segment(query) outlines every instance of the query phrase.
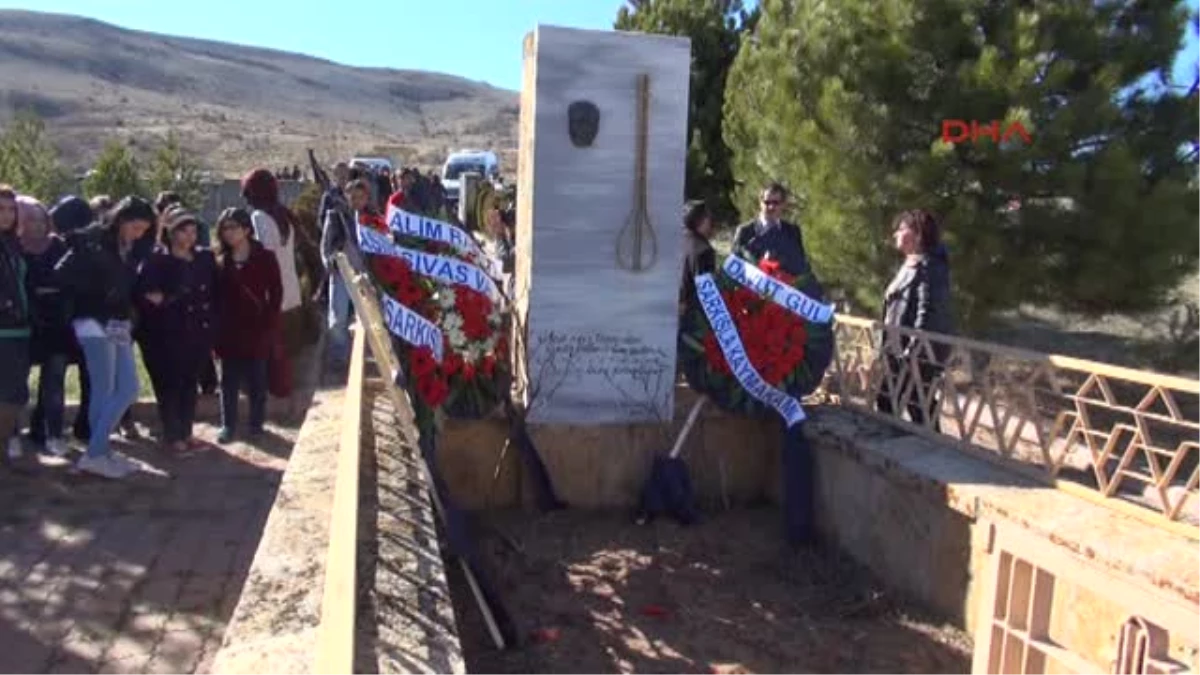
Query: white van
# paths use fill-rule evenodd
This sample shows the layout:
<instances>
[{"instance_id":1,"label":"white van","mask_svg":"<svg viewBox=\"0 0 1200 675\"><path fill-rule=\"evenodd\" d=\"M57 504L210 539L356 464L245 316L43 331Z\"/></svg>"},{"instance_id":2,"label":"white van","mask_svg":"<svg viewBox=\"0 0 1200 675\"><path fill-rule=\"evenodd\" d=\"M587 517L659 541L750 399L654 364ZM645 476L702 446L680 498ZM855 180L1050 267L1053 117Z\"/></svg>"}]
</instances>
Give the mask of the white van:
<instances>
[{"instance_id":1,"label":"white van","mask_svg":"<svg viewBox=\"0 0 1200 675\"><path fill-rule=\"evenodd\" d=\"M350 166L359 166L370 169L375 172L386 170L389 174L394 172L394 168L390 159L379 157L369 157L361 156L350 159Z\"/></svg>"},{"instance_id":2,"label":"white van","mask_svg":"<svg viewBox=\"0 0 1200 675\"><path fill-rule=\"evenodd\" d=\"M470 172L479 173L484 180L493 180L499 176L499 163L496 154L490 151L476 150L462 150L449 155L442 170L442 183L446 191L448 201L457 202L460 190L461 175Z\"/></svg>"}]
</instances>

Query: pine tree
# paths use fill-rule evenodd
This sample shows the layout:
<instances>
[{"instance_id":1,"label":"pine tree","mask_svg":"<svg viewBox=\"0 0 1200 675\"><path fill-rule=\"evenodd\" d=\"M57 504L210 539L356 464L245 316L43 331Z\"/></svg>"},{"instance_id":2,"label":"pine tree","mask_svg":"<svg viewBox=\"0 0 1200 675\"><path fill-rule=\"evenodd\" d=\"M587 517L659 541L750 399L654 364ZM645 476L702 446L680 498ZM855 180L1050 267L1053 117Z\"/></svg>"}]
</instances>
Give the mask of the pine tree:
<instances>
[{"instance_id":1,"label":"pine tree","mask_svg":"<svg viewBox=\"0 0 1200 675\"><path fill-rule=\"evenodd\" d=\"M48 204L52 203L71 189L71 177L60 163L57 150L46 137L44 122L33 112L22 112L17 114L0 135L0 184L12 185L18 192L32 196Z\"/></svg>"},{"instance_id":2,"label":"pine tree","mask_svg":"<svg viewBox=\"0 0 1200 675\"><path fill-rule=\"evenodd\" d=\"M706 199L721 220L732 218L736 213L731 200L733 189L729 149L724 142L722 128L726 77L735 57L744 31L752 25L756 14L745 9L741 0L630 0L620 9L614 25L615 29L689 37L691 41L692 62L691 66L688 137L689 141L685 191L687 199Z\"/></svg>"},{"instance_id":3,"label":"pine tree","mask_svg":"<svg viewBox=\"0 0 1200 675\"><path fill-rule=\"evenodd\" d=\"M132 195L146 197L147 191L141 177L137 160L126 144L114 138L107 143L92 169L84 180L83 188L87 196L109 195L114 201Z\"/></svg>"},{"instance_id":4,"label":"pine tree","mask_svg":"<svg viewBox=\"0 0 1200 675\"><path fill-rule=\"evenodd\" d=\"M201 168L190 153L184 148L178 135L172 129L152 158L147 182L150 192L173 191L180 196L184 205L191 209L199 209L203 204L205 194L201 177Z\"/></svg>"},{"instance_id":5,"label":"pine tree","mask_svg":"<svg viewBox=\"0 0 1200 675\"><path fill-rule=\"evenodd\" d=\"M891 219L900 209L928 207L943 215L960 319L971 329L999 311L1029 302L1095 314L1146 309L1161 303L1197 263L1197 91L1164 87L1190 15L1185 7L1164 2L1092 2L1088 0L839 0L764 0L755 36L745 43L730 73L725 104L725 140L733 150L733 173L740 185L738 204L750 211L762 181L780 178L796 192L799 214L816 271L827 283L844 291L856 310L874 314L898 259L888 240ZM1021 122L1033 141L943 143L941 125L946 119Z\"/></svg>"}]
</instances>

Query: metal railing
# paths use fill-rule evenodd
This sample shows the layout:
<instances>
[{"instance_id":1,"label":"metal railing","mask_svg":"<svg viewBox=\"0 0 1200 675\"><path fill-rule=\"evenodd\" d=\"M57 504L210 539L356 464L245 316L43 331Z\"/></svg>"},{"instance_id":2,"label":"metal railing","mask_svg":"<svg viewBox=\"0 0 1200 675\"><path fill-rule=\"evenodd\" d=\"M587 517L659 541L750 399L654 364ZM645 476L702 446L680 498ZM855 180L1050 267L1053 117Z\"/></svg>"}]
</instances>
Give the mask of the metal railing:
<instances>
[{"instance_id":1,"label":"metal railing","mask_svg":"<svg viewBox=\"0 0 1200 675\"><path fill-rule=\"evenodd\" d=\"M1062 356L1042 354L978 341L903 328L888 328L886 334L880 322L839 314L835 326L837 351L819 393L827 399L998 462L1025 475L1086 497L1101 498L1135 516L1144 517L1195 538L1200 487L1200 381Z\"/></svg>"}]
</instances>

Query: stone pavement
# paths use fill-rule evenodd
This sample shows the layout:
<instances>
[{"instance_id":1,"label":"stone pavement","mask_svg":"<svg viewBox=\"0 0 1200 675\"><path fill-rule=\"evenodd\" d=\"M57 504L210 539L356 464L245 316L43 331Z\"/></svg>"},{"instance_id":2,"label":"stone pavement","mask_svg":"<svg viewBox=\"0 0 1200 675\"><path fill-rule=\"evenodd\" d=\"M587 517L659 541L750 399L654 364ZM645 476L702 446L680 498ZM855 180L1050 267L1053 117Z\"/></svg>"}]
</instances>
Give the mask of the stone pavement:
<instances>
[{"instance_id":1,"label":"stone pavement","mask_svg":"<svg viewBox=\"0 0 1200 675\"><path fill-rule=\"evenodd\" d=\"M183 673L206 672L220 644L224 628L235 607L296 436L296 429L269 425L267 435L254 447L240 443L181 454L163 451L150 441L127 443L114 440L115 447L170 474L159 476L143 473L119 483L76 473L69 468L25 460L15 468L0 465L0 673L57 672ZM203 424L197 435L214 442L216 427ZM138 419L153 419L146 410Z\"/></svg>"}]
</instances>

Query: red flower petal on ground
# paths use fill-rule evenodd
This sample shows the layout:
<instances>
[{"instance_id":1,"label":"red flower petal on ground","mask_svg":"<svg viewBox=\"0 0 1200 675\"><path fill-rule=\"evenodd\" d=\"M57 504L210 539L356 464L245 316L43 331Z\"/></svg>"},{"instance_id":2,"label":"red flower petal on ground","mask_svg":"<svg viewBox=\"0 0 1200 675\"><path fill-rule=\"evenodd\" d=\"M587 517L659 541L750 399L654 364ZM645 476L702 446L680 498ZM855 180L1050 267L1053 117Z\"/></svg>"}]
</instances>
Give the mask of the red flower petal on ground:
<instances>
[{"instance_id":1,"label":"red flower petal on ground","mask_svg":"<svg viewBox=\"0 0 1200 675\"><path fill-rule=\"evenodd\" d=\"M670 613L666 608L656 604L650 604L642 607L641 614L648 617L661 618L666 618Z\"/></svg>"}]
</instances>

